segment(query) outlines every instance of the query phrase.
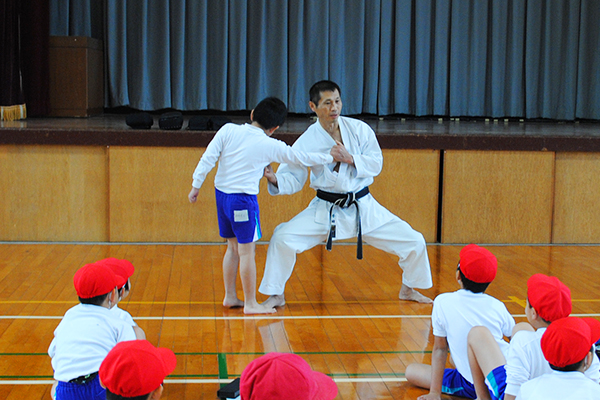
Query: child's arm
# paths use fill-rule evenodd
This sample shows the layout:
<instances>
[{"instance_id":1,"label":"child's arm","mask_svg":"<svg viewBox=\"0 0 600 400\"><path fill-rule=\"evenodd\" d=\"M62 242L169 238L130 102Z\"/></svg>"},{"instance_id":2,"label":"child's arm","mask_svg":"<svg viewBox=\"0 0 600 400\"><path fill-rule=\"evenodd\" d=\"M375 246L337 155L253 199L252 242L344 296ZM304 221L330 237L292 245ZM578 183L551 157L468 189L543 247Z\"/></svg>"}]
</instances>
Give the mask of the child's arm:
<instances>
[{"instance_id":1,"label":"child's arm","mask_svg":"<svg viewBox=\"0 0 600 400\"><path fill-rule=\"evenodd\" d=\"M432 352L431 377L430 390L428 394L420 396L417 400L436 400L441 399L443 377L448 355L448 345L446 337L434 336L434 344Z\"/></svg>"},{"instance_id":2,"label":"child's arm","mask_svg":"<svg viewBox=\"0 0 600 400\"><path fill-rule=\"evenodd\" d=\"M188 196L190 203L195 203L200 189L208 173L214 168L223 148L224 135L226 135L228 127L222 127L215 135L208 145L199 162L193 174L192 188Z\"/></svg>"}]
</instances>

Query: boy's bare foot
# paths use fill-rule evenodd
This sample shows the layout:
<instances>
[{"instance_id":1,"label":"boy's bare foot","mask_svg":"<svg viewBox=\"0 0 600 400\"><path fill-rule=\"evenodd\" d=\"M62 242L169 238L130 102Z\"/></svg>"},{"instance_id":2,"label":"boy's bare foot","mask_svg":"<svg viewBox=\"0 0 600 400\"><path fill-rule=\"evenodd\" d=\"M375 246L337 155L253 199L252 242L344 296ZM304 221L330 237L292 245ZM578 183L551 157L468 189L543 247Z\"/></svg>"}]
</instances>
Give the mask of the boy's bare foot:
<instances>
[{"instance_id":1,"label":"boy's bare foot","mask_svg":"<svg viewBox=\"0 0 600 400\"><path fill-rule=\"evenodd\" d=\"M433 300L427 297L413 289L403 284L401 290L399 294L399 300L413 301L425 304L429 304L433 303Z\"/></svg>"},{"instance_id":2,"label":"boy's bare foot","mask_svg":"<svg viewBox=\"0 0 600 400\"><path fill-rule=\"evenodd\" d=\"M230 298L225 297L223 301L223 306L228 308L243 307L245 302L236 297Z\"/></svg>"},{"instance_id":3,"label":"boy's bare foot","mask_svg":"<svg viewBox=\"0 0 600 400\"><path fill-rule=\"evenodd\" d=\"M285 298L283 294L281 295L272 295L266 300L261 304L265 306L268 307L280 307L285 305Z\"/></svg>"},{"instance_id":4,"label":"boy's bare foot","mask_svg":"<svg viewBox=\"0 0 600 400\"><path fill-rule=\"evenodd\" d=\"M277 310L274 308L265 306L262 304L258 304L255 306L250 306L248 305L244 306L244 314L266 314L275 313Z\"/></svg>"}]
</instances>

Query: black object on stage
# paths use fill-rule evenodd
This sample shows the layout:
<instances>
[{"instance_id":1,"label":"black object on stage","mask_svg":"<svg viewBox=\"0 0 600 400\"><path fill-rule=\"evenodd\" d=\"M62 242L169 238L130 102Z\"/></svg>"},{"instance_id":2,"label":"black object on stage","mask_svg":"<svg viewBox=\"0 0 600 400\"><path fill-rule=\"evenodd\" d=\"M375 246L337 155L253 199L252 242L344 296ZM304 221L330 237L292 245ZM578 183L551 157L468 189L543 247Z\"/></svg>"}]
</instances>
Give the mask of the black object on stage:
<instances>
[{"instance_id":1,"label":"black object on stage","mask_svg":"<svg viewBox=\"0 0 600 400\"><path fill-rule=\"evenodd\" d=\"M178 111L168 112L161 115L159 119L159 125L160 129L169 130L178 130L182 128L183 122L183 117L182 113Z\"/></svg>"},{"instance_id":2,"label":"black object on stage","mask_svg":"<svg viewBox=\"0 0 600 400\"><path fill-rule=\"evenodd\" d=\"M189 119L187 129L190 130L209 130L209 117L205 116L194 116Z\"/></svg>"},{"instance_id":3,"label":"black object on stage","mask_svg":"<svg viewBox=\"0 0 600 400\"><path fill-rule=\"evenodd\" d=\"M218 130L224 125L232 122L228 117L222 116L211 116L209 120L209 130Z\"/></svg>"},{"instance_id":4,"label":"black object on stage","mask_svg":"<svg viewBox=\"0 0 600 400\"><path fill-rule=\"evenodd\" d=\"M130 127L134 129L150 129L154 122L154 120L151 114L145 112L136 113L127 115L126 120L126 124Z\"/></svg>"}]
</instances>

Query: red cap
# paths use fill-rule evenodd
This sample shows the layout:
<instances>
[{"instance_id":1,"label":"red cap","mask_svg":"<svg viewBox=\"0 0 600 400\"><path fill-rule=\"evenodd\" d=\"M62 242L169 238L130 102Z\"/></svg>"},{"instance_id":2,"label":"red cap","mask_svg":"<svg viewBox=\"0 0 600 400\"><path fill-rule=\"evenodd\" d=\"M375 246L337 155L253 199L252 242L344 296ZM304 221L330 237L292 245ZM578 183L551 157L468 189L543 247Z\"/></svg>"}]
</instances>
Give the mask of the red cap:
<instances>
[{"instance_id":1,"label":"red cap","mask_svg":"<svg viewBox=\"0 0 600 400\"><path fill-rule=\"evenodd\" d=\"M582 361L591 350L593 344L597 342L600 338L600 321L590 318L567 317L552 322L543 334L541 341L541 347L546 360L552 365L559 367L564 367Z\"/></svg>"},{"instance_id":2,"label":"red cap","mask_svg":"<svg viewBox=\"0 0 600 400\"><path fill-rule=\"evenodd\" d=\"M469 244L460 251L460 270L467 279L477 283L489 283L493 281L496 275L497 269L497 258L488 250L475 244Z\"/></svg>"},{"instance_id":3,"label":"red cap","mask_svg":"<svg viewBox=\"0 0 600 400\"><path fill-rule=\"evenodd\" d=\"M130 277L134 274L135 269L133 265L130 261L122 259L112 258L106 258L96 262L110 267L119 278L119 283L117 286L120 288L124 286L127 282Z\"/></svg>"},{"instance_id":4,"label":"red cap","mask_svg":"<svg viewBox=\"0 0 600 400\"><path fill-rule=\"evenodd\" d=\"M551 322L569 316L572 310L571 295L569 288L565 285L557 278L538 273L531 276L527 283L528 288L527 293L529 304L533 307L540 317L547 321Z\"/></svg>"},{"instance_id":5,"label":"red cap","mask_svg":"<svg viewBox=\"0 0 600 400\"><path fill-rule=\"evenodd\" d=\"M170 349L154 347L151 343L145 340L131 340L117 343L104 359L99 369L99 377L101 382L111 393L126 397L133 397L146 395L157 389L163 382L166 376L176 368L176 356Z\"/></svg>"},{"instance_id":6,"label":"red cap","mask_svg":"<svg viewBox=\"0 0 600 400\"><path fill-rule=\"evenodd\" d=\"M107 266L95 263L87 264L80 268L75 274L73 280L76 291L80 298L91 298L109 293L118 286L118 279L114 272Z\"/></svg>"},{"instance_id":7,"label":"red cap","mask_svg":"<svg viewBox=\"0 0 600 400\"><path fill-rule=\"evenodd\" d=\"M322 373L313 371L307 362L299 356L291 353L269 353L252 361L243 371L240 380L240 394L242 400L292 399L297 400L330 400L336 397L338 392L337 386L331 378Z\"/></svg>"}]
</instances>

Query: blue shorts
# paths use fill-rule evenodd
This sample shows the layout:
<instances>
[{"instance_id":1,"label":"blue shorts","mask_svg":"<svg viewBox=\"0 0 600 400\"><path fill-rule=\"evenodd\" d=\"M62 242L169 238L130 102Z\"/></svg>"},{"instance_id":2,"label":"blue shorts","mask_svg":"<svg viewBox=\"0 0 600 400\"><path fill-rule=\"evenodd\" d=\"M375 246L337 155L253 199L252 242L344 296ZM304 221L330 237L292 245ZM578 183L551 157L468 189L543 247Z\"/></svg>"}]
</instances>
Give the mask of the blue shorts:
<instances>
[{"instance_id":1,"label":"blue shorts","mask_svg":"<svg viewBox=\"0 0 600 400\"><path fill-rule=\"evenodd\" d=\"M490 372L486 378L488 385L489 390L492 400L500 400L504 398L504 394L506 389L506 373L505 366L501 365Z\"/></svg>"},{"instance_id":2,"label":"blue shorts","mask_svg":"<svg viewBox=\"0 0 600 400\"><path fill-rule=\"evenodd\" d=\"M463 377L456 369L451 369L447 368L444 372L442 387L442 392L450 395L476 399L477 397L476 391L474 385ZM486 382L488 383L488 388L491 387L489 391L492 400L500 400L504 398L504 394L506 387L506 374L504 366L502 365L491 371L486 378Z\"/></svg>"},{"instance_id":3,"label":"blue shorts","mask_svg":"<svg viewBox=\"0 0 600 400\"><path fill-rule=\"evenodd\" d=\"M444 372L442 384L442 392L453 396L457 396L475 399L477 398L476 391L473 384L464 378L456 369L446 368Z\"/></svg>"},{"instance_id":4,"label":"blue shorts","mask_svg":"<svg viewBox=\"0 0 600 400\"><path fill-rule=\"evenodd\" d=\"M97 374L94 379L82 385L75 383L65 382L59 381L56 390L56 400L79 400L83 399L90 400L106 400L106 392L104 388L102 388L99 382L99 377Z\"/></svg>"},{"instance_id":5,"label":"blue shorts","mask_svg":"<svg viewBox=\"0 0 600 400\"><path fill-rule=\"evenodd\" d=\"M252 195L240 193L232 194L228 194L215 189L219 230L220 236L224 238L237 238L238 243L250 243L259 240L262 236L260 228L259 209L256 195Z\"/></svg>"}]
</instances>

